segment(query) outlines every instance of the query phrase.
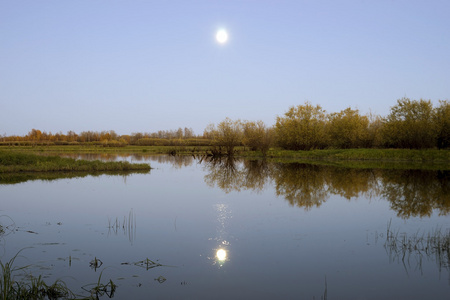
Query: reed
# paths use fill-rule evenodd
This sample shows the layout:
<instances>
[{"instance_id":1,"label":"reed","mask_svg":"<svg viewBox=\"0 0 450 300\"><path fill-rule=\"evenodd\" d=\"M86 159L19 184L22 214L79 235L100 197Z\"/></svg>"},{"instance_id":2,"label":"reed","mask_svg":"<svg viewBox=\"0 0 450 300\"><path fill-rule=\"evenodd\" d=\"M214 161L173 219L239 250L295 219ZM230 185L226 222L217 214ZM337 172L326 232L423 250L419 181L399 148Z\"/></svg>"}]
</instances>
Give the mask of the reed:
<instances>
[{"instance_id":1,"label":"reed","mask_svg":"<svg viewBox=\"0 0 450 300\"><path fill-rule=\"evenodd\" d=\"M387 230L386 239L384 246L392 260L401 260L404 265L410 264L412 258L416 260L417 267L421 268L422 261L423 257L434 258L440 272L443 268L450 269L450 229L443 231L442 229L438 228L426 234L418 232L411 235L404 233L395 232L391 230L391 223L389 222Z\"/></svg>"},{"instance_id":2,"label":"reed","mask_svg":"<svg viewBox=\"0 0 450 300\"><path fill-rule=\"evenodd\" d=\"M136 218L135 214L132 209L131 209L128 215L128 219L126 215L125 217L124 215L122 223L117 216L114 220L110 220L112 219L108 218L108 228L109 230L108 235L112 231L116 236L121 229L123 232L123 234L127 236L131 244L132 244L136 236Z\"/></svg>"},{"instance_id":3,"label":"reed","mask_svg":"<svg viewBox=\"0 0 450 300\"><path fill-rule=\"evenodd\" d=\"M0 261L1 274L0 279L0 299L6 300L17 299L58 299L63 298L65 299L74 298L75 296L62 280L56 280L53 284L49 285L44 282L41 276L38 277L28 276L29 282L16 281L14 273L21 270L25 270L29 266L15 267L14 263L19 254L24 249L22 249L13 257L5 263Z\"/></svg>"}]
</instances>

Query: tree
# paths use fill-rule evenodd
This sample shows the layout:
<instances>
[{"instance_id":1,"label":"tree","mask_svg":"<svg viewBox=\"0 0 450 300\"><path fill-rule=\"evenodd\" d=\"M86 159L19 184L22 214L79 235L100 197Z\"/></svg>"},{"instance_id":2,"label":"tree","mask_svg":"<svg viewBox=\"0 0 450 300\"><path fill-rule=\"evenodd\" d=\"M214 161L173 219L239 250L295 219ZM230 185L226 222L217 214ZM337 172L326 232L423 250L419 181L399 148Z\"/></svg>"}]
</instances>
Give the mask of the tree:
<instances>
[{"instance_id":1,"label":"tree","mask_svg":"<svg viewBox=\"0 0 450 300\"><path fill-rule=\"evenodd\" d=\"M382 146L383 140L382 136L383 120L381 116L372 114L373 113L369 113L368 116L369 124L367 130L367 134L368 134L364 147L378 147Z\"/></svg>"},{"instance_id":2,"label":"tree","mask_svg":"<svg viewBox=\"0 0 450 300\"><path fill-rule=\"evenodd\" d=\"M397 105L393 106L390 113L384 123L383 130L383 139L388 147L408 148L412 149L429 148L436 146L436 129L435 124L433 121L433 108L430 100L411 100L407 98L402 98L397 101Z\"/></svg>"},{"instance_id":3,"label":"tree","mask_svg":"<svg viewBox=\"0 0 450 300\"><path fill-rule=\"evenodd\" d=\"M282 148L293 150L307 150L319 148L323 148L326 144L325 122L326 118L325 111L318 105L313 107L308 101L304 105L300 105L296 107L292 107L286 112L284 117L277 117L275 128L278 143Z\"/></svg>"},{"instance_id":4,"label":"tree","mask_svg":"<svg viewBox=\"0 0 450 300\"><path fill-rule=\"evenodd\" d=\"M225 152L228 156L233 156L235 147L241 145L242 141L242 122L239 120L234 121L228 118L218 124L217 127L213 124L208 125L204 133L204 137L208 138L212 140L212 145L219 148L219 152L218 154L222 152L221 149L224 148Z\"/></svg>"},{"instance_id":5,"label":"tree","mask_svg":"<svg viewBox=\"0 0 450 300\"><path fill-rule=\"evenodd\" d=\"M72 131L68 131L66 135L67 137L67 141L70 142L76 141L78 136L76 133Z\"/></svg>"},{"instance_id":6,"label":"tree","mask_svg":"<svg viewBox=\"0 0 450 300\"><path fill-rule=\"evenodd\" d=\"M352 110L350 107L338 113L333 113L329 115L329 121L327 125L330 144L337 148L356 148L364 146L366 141L368 138L368 130L369 121L367 116L360 116L358 110Z\"/></svg>"},{"instance_id":7,"label":"tree","mask_svg":"<svg viewBox=\"0 0 450 300\"><path fill-rule=\"evenodd\" d=\"M440 106L435 108L434 115L434 122L436 127L437 139L437 148L441 149L450 147L450 105L449 101L439 100Z\"/></svg>"},{"instance_id":8,"label":"tree","mask_svg":"<svg viewBox=\"0 0 450 300\"><path fill-rule=\"evenodd\" d=\"M28 139L32 141L38 141L40 140L42 136L42 132L39 130L33 128L28 134Z\"/></svg>"},{"instance_id":9,"label":"tree","mask_svg":"<svg viewBox=\"0 0 450 300\"><path fill-rule=\"evenodd\" d=\"M184 138L189 139L189 138L193 138L194 136L194 132L192 128L189 128L185 127L184 130Z\"/></svg>"},{"instance_id":10,"label":"tree","mask_svg":"<svg viewBox=\"0 0 450 300\"><path fill-rule=\"evenodd\" d=\"M251 122L253 121L242 121L243 135L243 144L249 148L254 151L259 150L265 155L269 149L273 141L273 132L272 128L267 128L263 121Z\"/></svg>"}]
</instances>

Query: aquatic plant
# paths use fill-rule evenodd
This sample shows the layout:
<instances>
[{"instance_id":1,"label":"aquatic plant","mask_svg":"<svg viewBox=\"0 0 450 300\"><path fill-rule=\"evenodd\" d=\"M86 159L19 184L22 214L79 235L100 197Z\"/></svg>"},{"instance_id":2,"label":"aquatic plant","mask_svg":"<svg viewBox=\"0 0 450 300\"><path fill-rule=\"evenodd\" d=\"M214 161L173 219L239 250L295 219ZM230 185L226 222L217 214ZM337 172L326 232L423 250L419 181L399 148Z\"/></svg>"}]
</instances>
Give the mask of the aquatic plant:
<instances>
[{"instance_id":1,"label":"aquatic plant","mask_svg":"<svg viewBox=\"0 0 450 300\"><path fill-rule=\"evenodd\" d=\"M0 261L1 274L0 279L0 299L6 300L15 299L47 299L58 299L62 298L67 299L75 296L68 288L64 282L60 280L56 280L53 284L49 285L44 282L41 276L38 277L28 276L30 282L26 283L21 281L16 281L14 273L21 270L25 270L29 266L17 267L13 267L15 260L23 249L22 249L13 257L5 263Z\"/></svg>"},{"instance_id":2,"label":"aquatic plant","mask_svg":"<svg viewBox=\"0 0 450 300\"><path fill-rule=\"evenodd\" d=\"M101 282L102 274L105 269L103 269L101 273L100 271L99 277L97 282L93 284L89 284L82 287L82 289L88 292L90 292L91 299L99 299L99 297L101 297L105 295L109 298L113 297L116 290L117 286L111 279L105 284Z\"/></svg>"},{"instance_id":3,"label":"aquatic plant","mask_svg":"<svg viewBox=\"0 0 450 300\"><path fill-rule=\"evenodd\" d=\"M90 262L90 267L96 271L99 268L103 265L103 262L99 259L96 258L96 257L91 261Z\"/></svg>"},{"instance_id":4,"label":"aquatic plant","mask_svg":"<svg viewBox=\"0 0 450 300\"><path fill-rule=\"evenodd\" d=\"M415 234L411 235L404 233L395 232L391 230L391 222L389 222L387 227L386 240L384 246L392 260L401 260L405 266L410 264L412 257L416 260L417 267L421 269L422 261L423 257L432 258L435 260L440 273L443 267L450 271L450 229L443 231L442 229L438 228L426 234L417 232Z\"/></svg>"},{"instance_id":5,"label":"aquatic plant","mask_svg":"<svg viewBox=\"0 0 450 300\"><path fill-rule=\"evenodd\" d=\"M147 258L145 260L139 261L134 263L134 265L142 267L146 269L147 270L151 269L156 267L163 266L162 264L155 262Z\"/></svg>"},{"instance_id":6,"label":"aquatic plant","mask_svg":"<svg viewBox=\"0 0 450 300\"><path fill-rule=\"evenodd\" d=\"M128 215L128 219L125 215L122 222L116 217L114 221L112 221L109 217L108 220L108 227L110 231L112 230L116 236L118 234L119 230L123 230L124 235L128 236L128 238L131 244L132 244L136 236L136 218L135 214L132 209L131 209Z\"/></svg>"},{"instance_id":7,"label":"aquatic plant","mask_svg":"<svg viewBox=\"0 0 450 300\"><path fill-rule=\"evenodd\" d=\"M22 249L13 257L8 261L4 263L0 261L1 276L0 277L0 300L11 300L34 299L38 300L51 299L55 300L60 299L97 299L105 295L110 298L114 296L117 286L111 279L105 284L101 282L102 276L104 270L102 270L96 283L86 285L81 288L91 294L89 296L77 295L68 288L65 282L59 279L51 284L47 284L40 274L37 278L30 274L25 274L22 280L16 280L15 273L26 270L29 266L15 267L14 263ZM96 257L93 261L97 268L103 263Z\"/></svg>"},{"instance_id":8,"label":"aquatic plant","mask_svg":"<svg viewBox=\"0 0 450 300\"><path fill-rule=\"evenodd\" d=\"M15 223L9 216L5 215L1 215L0 218L0 237L2 237L14 231L15 227ZM4 219L8 219L8 223L5 222Z\"/></svg>"},{"instance_id":9,"label":"aquatic plant","mask_svg":"<svg viewBox=\"0 0 450 300\"><path fill-rule=\"evenodd\" d=\"M64 299L75 298L75 296L62 280L56 280L52 285L47 285L43 280L41 275L37 277L30 276L30 281L28 284L22 283L16 283L16 292L15 299Z\"/></svg>"}]
</instances>

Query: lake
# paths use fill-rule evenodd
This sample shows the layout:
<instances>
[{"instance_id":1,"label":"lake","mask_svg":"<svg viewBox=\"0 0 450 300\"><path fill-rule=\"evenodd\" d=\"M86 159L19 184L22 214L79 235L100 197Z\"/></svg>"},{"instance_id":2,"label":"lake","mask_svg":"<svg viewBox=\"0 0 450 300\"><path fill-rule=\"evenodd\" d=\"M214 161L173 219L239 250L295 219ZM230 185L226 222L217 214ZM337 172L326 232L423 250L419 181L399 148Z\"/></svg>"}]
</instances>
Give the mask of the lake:
<instances>
[{"instance_id":1,"label":"lake","mask_svg":"<svg viewBox=\"0 0 450 300\"><path fill-rule=\"evenodd\" d=\"M0 239L0 259L5 263L20 251L14 266L29 266L15 275L24 279L24 273L43 277L49 284L60 278L75 292L85 295L99 279L106 284L111 279L117 286L113 299L409 299L448 299L450 292L450 264L448 244L450 225L450 171L398 169L360 169L293 163L271 163L259 160L216 160L184 156L105 155L102 160L125 160L150 163L153 169L149 173L63 176L56 179L54 175L27 175L4 178L0 183L1 214L0 222L4 230ZM97 159L95 154L80 158Z\"/></svg>"}]
</instances>

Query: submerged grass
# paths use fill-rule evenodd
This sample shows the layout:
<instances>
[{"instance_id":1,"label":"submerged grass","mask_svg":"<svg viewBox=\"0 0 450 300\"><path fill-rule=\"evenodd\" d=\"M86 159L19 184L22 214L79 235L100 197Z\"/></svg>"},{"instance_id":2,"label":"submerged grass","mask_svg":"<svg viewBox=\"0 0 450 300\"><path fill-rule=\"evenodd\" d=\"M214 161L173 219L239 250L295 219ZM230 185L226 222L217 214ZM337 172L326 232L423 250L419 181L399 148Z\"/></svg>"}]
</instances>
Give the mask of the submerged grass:
<instances>
[{"instance_id":1,"label":"submerged grass","mask_svg":"<svg viewBox=\"0 0 450 300\"><path fill-rule=\"evenodd\" d=\"M1 276L0 277L0 300L13 300L34 299L38 300L51 299L55 300L60 299L98 299L105 295L109 298L113 297L116 290L117 286L111 279L105 284L101 282L103 271L99 274L98 282L84 286L81 288L91 294L88 296L77 295L68 288L65 282L61 280L57 280L53 283L49 285L43 280L42 276L35 277L30 275L26 276L27 281L19 281L15 279L15 273L19 271L27 269L30 266L16 267L15 268L14 263L21 250L15 256L5 263L0 261Z\"/></svg>"},{"instance_id":2,"label":"submerged grass","mask_svg":"<svg viewBox=\"0 0 450 300\"><path fill-rule=\"evenodd\" d=\"M150 168L149 164L133 164L125 161L117 162L103 162L98 160L94 161L80 160L69 158L64 158L57 156L43 156L30 153L24 153L4 151L0 151L0 173L27 172L71 172L75 171L80 172L122 171L129 171L140 170L149 171Z\"/></svg>"},{"instance_id":3,"label":"submerged grass","mask_svg":"<svg viewBox=\"0 0 450 300\"><path fill-rule=\"evenodd\" d=\"M423 257L430 258L434 258L440 271L444 268L450 270L450 229L444 231L438 228L426 234L418 232L412 235L408 235L405 233L400 234L399 231L395 232L390 229L391 225L390 221L387 228L386 239L384 246L392 260L401 260L404 265L409 264L410 266L411 258L414 258L416 262L416 266L421 269L422 261Z\"/></svg>"},{"instance_id":4,"label":"submerged grass","mask_svg":"<svg viewBox=\"0 0 450 300\"><path fill-rule=\"evenodd\" d=\"M136 236L136 216L132 209L131 209L128 215L128 219L125 215L122 222L116 217L114 221L108 218L108 227L109 231L108 234L112 231L116 236L121 229L125 235L129 237L128 238L131 244L133 244L133 242Z\"/></svg>"}]
</instances>

